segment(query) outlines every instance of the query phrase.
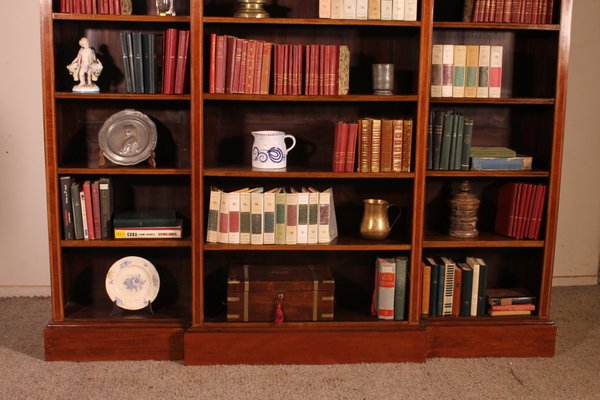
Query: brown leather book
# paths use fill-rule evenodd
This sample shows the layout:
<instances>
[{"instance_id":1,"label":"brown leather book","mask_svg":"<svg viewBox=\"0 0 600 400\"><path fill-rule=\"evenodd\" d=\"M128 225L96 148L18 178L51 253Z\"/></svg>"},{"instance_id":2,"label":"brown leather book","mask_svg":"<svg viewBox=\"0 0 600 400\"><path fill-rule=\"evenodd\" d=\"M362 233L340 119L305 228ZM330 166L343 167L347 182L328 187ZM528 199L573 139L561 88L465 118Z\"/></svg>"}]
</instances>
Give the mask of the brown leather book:
<instances>
[{"instance_id":1,"label":"brown leather book","mask_svg":"<svg viewBox=\"0 0 600 400\"><path fill-rule=\"evenodd\" d=\"M392 154L393 148L392 144L393 140L393 121L388 119L383 119L381 122L381 144L380 167L380 172L392 172Z\"/></svg>"}]
</instances>

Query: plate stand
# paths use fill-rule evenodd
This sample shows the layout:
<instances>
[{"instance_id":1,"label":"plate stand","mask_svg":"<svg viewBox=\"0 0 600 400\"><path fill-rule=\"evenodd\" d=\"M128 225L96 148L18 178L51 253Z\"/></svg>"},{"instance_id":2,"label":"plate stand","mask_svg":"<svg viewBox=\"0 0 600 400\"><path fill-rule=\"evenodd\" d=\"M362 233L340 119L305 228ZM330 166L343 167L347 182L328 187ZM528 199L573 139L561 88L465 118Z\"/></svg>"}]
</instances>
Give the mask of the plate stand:
<instances>
[{"instance_id":1,"label":"plate stand","mask_svg":"<svg viewBox=\"0 0 600 400\"><path fill-rule=\"evenodd\" d=\"M147 313L151 315L155 314L154 313L152 306L152 302L149 302L147 306L141 309L137 310L127 310L119 306L118 306L116 302L113 302L113 308L110 313L111 318L112 317L122 317L128 315L134 314Z\"/></svg>"},{"instance_id":2,"label":"plate stand","mask_svg":"<svg viewBox=\"0 0 600 400\"><path fill-rule=\"evenodd\" d=\"M116 166L118 165L112 162L107 158L102 150L100 150L99 153L98 163L99 167ZM155 153L153 150L146 161L151 168L156 168Z\"/></svg>"}]
</instances>

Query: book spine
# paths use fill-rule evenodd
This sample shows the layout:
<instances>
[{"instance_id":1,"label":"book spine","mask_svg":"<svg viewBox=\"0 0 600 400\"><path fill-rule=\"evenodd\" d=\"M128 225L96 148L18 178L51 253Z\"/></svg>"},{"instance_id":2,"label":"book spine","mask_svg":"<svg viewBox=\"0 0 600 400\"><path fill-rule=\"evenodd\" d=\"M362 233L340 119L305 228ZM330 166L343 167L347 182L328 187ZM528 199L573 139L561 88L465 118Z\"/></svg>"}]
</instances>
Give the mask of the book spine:
<instances>
[{"instance_id":1,"label":"book spine","mask_svg":"<svg viewBox=\"0 0 600 400\"><path fill-rule=\"evenodd\" d=\"M319 18L327 18L327 19L331 18L331 0L319 0Z\"/></svg>"},{"instance_id":2,"label":"book spine","mask_svg":"<svg viewBox=\"0 0 600 400\"><path fill-rule=\"evenodd\" d=\"M357 0L343 0L343 19L348 19L355 20L356 18L356 4Z\"/></svg>"},{"instance_id":3,"label":"book spine","mask_svg":"<svg viewBox=\"0 0 600 400\"><path fill-rule=\"evenodd\" d=\"M443 129L441 147L440 161L439 170L449 170L449 164L451 148L452 135L454 120L455 116L453 112L447 112L444 114L443 125Z\"/></svg>"},{"instance_id":4,"label":"book spine","mask_svg":"<svg viewBox=\"0 0 600 400\"><path fill-rule=\"evenodd\" d=\"M119 33L121 45L122 57L124 77L125 81L126 93L133 93L132 84L132 79L130 67L129 65L130 61L128 50L127 37L128 33L123 31Z\"/></svg>"},{"instance_id":5,"label":"book spine","mask_svg":"<svg viewBox=\"0 0 600 400\"><path fill-rule=\"evenodd\" d=\"M442 316L447 316L452 315L454 294L455 276L455 264L449 259L445 257L442 257L442 261L444 266L443 285Z\"/></svg>"},{"instance_id":6,"label":"book spine","mask_svg":"<svg viewBox=\"0 0 600 400\"><path fill-rule=\"evenodd\" d=\"M75 239L73 217L72 202L71 197L71 193L70 189L72 181L71 177L67 176L62 176L59 180L61 196L62 217L63 229L63 236L64 240L71 240Z\"/></svg>"},{"instance_id":7,"label":"book spine","mask_svg":"<svg viewBox=\"0 0 600 400\"><path fill-rule=\"evenodd\" d=\"M442 97L443 70L443 45L432 45L432 55L431 78L431 85L430 89L431 93L431 97L436 97L434 98Z\"/></svg>"},{"instance_id":8,"label":"book spine","mask_svg":"<svg viewBox=\"0 0 600 400\"><path fill-rule=\"evenodd\" d=\"M263 196L264 201L263 236L263 244L275 244L275 193L264 193Z\"/></svg>"},{"instance_id":9,"label":"book spine","mask_svg":"<svg viewBox=\"0 0 600 400\"><path fill-rule=\"evenodd\" d=\"M463 170L469 170L470 154L474 121L472 119L464 118L464 125L462 145L462 151L460 169Z\"/></svg>"},{"instance_id":10,"label":"book spine","mask_svg":"<svg viewBox=\"0 0 600 400\"><path fill-rule=\"evenodd\" d=\"M265 42L261 41L257 41L256 46L255 63L253 81L252 94L260 94L261 86L262 67L264 57L263 55Z\"/></svg>"},{"instance_id":11,"label":"book spine","mask_svg":"<svg viewBox=\"0 0 600 400\"><path fill-rule=\"evenodd\" d=\"M480 277L480 267L476 260L472 257L467 257L466 261L469 265L473 271L472 278L471 302L471 306L469 312L469 316L473 317L477 316L478 304L479 287Z\"/></svg>"},{"instance_id":12,"label":"book spine","mask_svg":"<svg viewBox=\"0 0 600 400\"><path fill-rule=\"evenodd\" d=\"M502 76L502 72L503 46L491 46L490 53L490 66L489 73L490 71L489 86L489 98L501 98Z\"/></svg>"},{"instance_id":13,"label":"book spine","mask_svg":"<svg viewBox=\"0 0 600 400\"><path fill-rule=\"evenodd\" d=\"M333 193L331 189L327 189L319 194L319 220L318 243L328 243L337 237L337 225L333 197Z\"/></svg>"},{"instance_id":14,"label":"book spine","mask_svg":"<svg viewBox=\"0 0 600 400\"><path fill-rule=\"evenodd\" d=\"M298 243L297 235L298 209L298 198L297 193L288 193L286 200L286 244L294 245Z\"/></svg>"},{"instance_id":15,"label":"book spine","mask_svg":"<svg viewBox=\"0 0 600 400\"><path fill-rule=\"evenodd\" d=\"M395 260L396 266L395 277L394 300L394 320L405 320L406 296L407 270L408 266L408 258L403 256L401 257L396 257Z\"/></svg>"},{"instance_id":16,"label":"book spine","mask_svg":"<svg viewBox=\"0 0 600 400\"><path fill-rule=\"evenodd\" d=\"M477 316L484 316L486 311L485 307L486 303L487 280L488 274L488 270L489 270L488 266L481 258L477 258L477 261L480 267L479 276L478 294L477 312Z\"/></svg>"},{"instance_id":17,"label":"book spine","mask_svg":"<svg viewBox=\"0 0 600 400\"><path fill-rule=\"evenodd\" d=\"M356 0L356 19L361 20L367 20L368 18L368 0Z\"/></svg>"},{"instance_id":18,"label":"book spine","mask_svg":"<svg viewBox=\"0 0 600 400\"><path fill-rule=\"evenodd\" d=\"M453 84L452 97L460 98L465 97L465 82L467 46L465 45L454 45L453 64Z\"/></svg>"},{"instance_id":19,"label":"book spine","mask_svg":"<svg viewBox=\"0 0 600 400\"><path fill-rule=\"evenodd\" d=\"M286 212L287 194L284 192L280 192L275 195L275 216L276 220L275 231L275 244L286 244Z\"/></svg>"},{"instance_id":20,"label":"book spine","mask_svg":"<svg viewBox=\"0 0 600 400\"><path fill-rule=\"evenodd\" d=\"M402 157L401 168L402 172L410 172L411 163L412 147L412 139L413 123L412 119L404 119L403 122L403 134L402 153Z\"/></svg>"},{"instance_id":21,"label":"book spine","mask_svg":"<svg viewBox=\"0 0 600 400\"><path fill-rule=\"evenodd\" d=\"M182 94L185 92L185 88L187 80L188 70L188 62L189 44L190 32L186 30L179 30L178 44L175 79L174 90L174 94Z\"/></svg>"},{"instance_id":22,"label":"book spine","mask_svg":"<svg viewBox=\"0 0 600 400\"><path fill-rule=\"evenodd\" d=\"M337 70L338 76L337 83L338 81L338 88L337 93L333 94L342 95L347 95L349 92L350 56L350 51L347 45L338 46L339 53Z\"/></svg>"},{"instance_id":23,"label":"book spine","mask_svg":"<svg viewBox=\"0 0 600 400\"><path fill-rule=\"evenodd\" d=\"M227 244L229 239L228 231L229 227L229 193L225 192L222 192L221 195L219 211L218 226L217 242L220 243Z\"/></svg>"},{"instance_id":24,"label":"book spine","mask_svg":"<svg viewBox=\"0 0 600 400\"><path fill-rule=\"evenodd\" d=\"M403 141L404 137L404 121L400 119L392 120L392 172L402 172Z\"/></svg>"},{"instance_id":25,"label":"book spine","mask_svg":"<svg viewBox=\"0 0 600 400\"><path fill-rule=\"evenodd\" d=\"M247 192L241 192L240 195L240 244L251 244L251 193Z\"/></svg>"},{"instance_id":26,"label":"book spine","mask_svg":"<svg viewBox=\"0 0 600 400\"><path fill-rule=\"evenodd\" d=\"M381 20L392 20L392 0L381 0L381 6L380 4L381 10Z\"/></svg>"},{"instance_id":27,"label":"book spine","mask_svg":"<svg viewBox=\"0 0 600 400\"><path fill-rule=\"evenodd\" d=\"M344 14L343 4L343 0L331 0L331 19L342 19Z\"/></svg>"},{"instance_id":28,"label":"book spine","mask_svg":"<svg viewBox=\"0 0 600 400\"><path fill-rule=\"evenodd\" d=\"M477 98L489 98L490 65L490 58L491 46L487 45L481 45L479 48L478 73L478 81L476 95Z\"/></svg>"},{"instance_id":29,"label":"book spine","mask_svg":"<svg viewBox=\"0 0 600 400\"><path fill-rule=\"evenodd\" d=\"M405 0L405 16L404 20L407 21L415 21L417 20L418 12L418 1L416 0Z\"/></svg>"},{"instance_id":30,"label":"book spine","mask_svg":"<svg viewBox=\"0 0 600 400\"><path fill-rule=\"evenodd\" d=\"M429 311L431 284L431 266L422 263L422 287L421 285L422 292L422 296L421 301L422 299L421 310L421 315L429 315Z\"/></svg>"},{"instance_id":31,"label":"book spine","mask_svg":"<svg viewBox=\"0 0 600 400\"><path fill-rule=\"evenodd\" d=\"M308 216L308 244L314 244L318 243L318 234L319 212L319 194L316 190L309 193Z\"/></svg>"},{"instance_id":32,"label":"book spine","mask_svg":"<svg viewBox=\"0 0 600 400\"><path fill-rule=\"evenodd\" d=\"M83 198L85 202L85 208L86 223L85 228L87 228L87 233L90 240L96 239L95 235L94 222L93 202L92 198L91 181L85 181L83 185L83 190L84 196Z\"/></svg>"},{"instance_id":33,"label":"book spine","mask_svg":"<svg viewBox=\"0 0 600 400\"><path fill-rule=\"evenodd\" d=\"M368 19L371 20L380 20L381 18L381 4L380 0L368 0Z\"/></svg>"},{"instance_id":34,"label":"book spine","mask_svg":"<svg viewBox=\"0 0 600 400\"><path fill-rule=\"evenodd\" d=\"M264 201L263 193L251 193L251 244L256 245L263 245L263 223Z\"/></svg>"},{"instance_id":35,"label":"book spine","mask_svg":"<svg viewBox=\"0 0 600 400\"><path fill-rule=\"evenodd\" d=\"M101 239L107 239L112 237L113 200L112 178L99 178L99 186L101 209Z\"/></svg>"},{"instance_id":36,"label":"book spine","mask_svg":"<svg viewBox=\"0 0 600 400\"><path fill-rule=\"evenodd\" d=\"M371 134L372 120L368 119L363 119L359 121L360 123L360 133L359 156L359 172L370 172L371 164Z\"/></svg>"},{"instance_id":37,"label":"book spine","mask_svg":"<svg viewBox=\"0 0 600 400\"><path fill-rule=\"evenodd\" d=\"M80 190L80 183L73 182L70 188L71 192L72 210L74 231L74 235L75 239L83 239L83 222L81 205Z\"/></svg>"},{"instance_id":38,"label":"book spine","mask_svg":"<svg viewBox=\"0 0 600 400\"><path fill-rule=\"evenodd\" d=\"M297 234L297 244L308 244L308 235L309 201L309 193L305 192L297 193L298 209Z\"/></svg>"},{"instance_id":39,"label":"book spine","mask_svg":"<svg viewBox=\"0 0 600 400\"><path fill-rule=\"evenodd\" d=\"M453 162L453 170L461 170L462 160L462 151L464 132L464 117L462 114L458 114L456 143L455 150L455 156Z\"/></svg>"},{"instance_id":40,"label":"book spine","mask_svg":"<svg viewBox=\"0 0 600 400\"><path fill-rule=\"evenodd\" d=\"M353 172L355 163L358 132L358 123L349 123L349 129L347 145L346 154L345 168L345 172Z\"/></svg>"},{"instance_id":41,"label":"book spine","mask_svg":"<svg viewBox=\"0 0 600 400\"><path fill-rule=\"evenodd\" d=\"M232 192L228 194L229 202L229 215L228 238L228 244L240 244L240 192Z\"/></svg>"},{"instance_id":42,"label":"book spine","mask_svg":"<svg viewBox=\"0 0 600 400\"><path fill-rule=\"evenodd\" d=\"M460 316L466 317L470 316L471 312L471 303L473 280L473 270L469 266L465 265L461 266L462 274L461 301Z\"/></svg>"},{"instance_id":43,"label":"book spine","mask_svg":"<svg viewBox=\"0 0 600 400\"><path fill-rule=\"evenodd\" d=\"M376 303L377 316L379 319L390 320L394 319L395 282L396 266L394 259L389 259L377 258L377 274L378 278L377 285L377 305Z\"/></svg>"},{"instance_id":44,"label":"book spine","mask_svg":"<svg viewBox=\"0 0 600 400\"><path fill-rule=\"evenodd\" d=\"M170 228L114 228L114 235L115 239L178 239L182 237L182 231L181 227L174 227Z\"/></svg>"},{"instance_id":45,"label":"book spine","mask_svg":"<svg viewBox=\"0 0 600 400\"><path fill-rule=\"evenodd\" d=\"M370 172L379 172L380 170L381 141L381 119L373 119L371 127L371 144L370 167Z\"/></svg>"},{"instance_id":46,"label":"book spine","mask_svg":"<svg viewBox=\"0 0 600 400\"><path fill-rule=\"evenodd\" d=\"M453 97L453 86L454 78L453 80L454 64L454 44L446 44L442 46L442 80L441 97Z\"/></svg>"},{"instance_id":47,"label":"book spine","mask_svg":"<svg viewBox=\"0 0 600 400\"><path fill-rule=\"evenodd\" d=\"M519 156L515 157L471 157L471 170L530 170L532 167L532 161L534 159L530 156Z\"/></svg>"},{"instance_id":48,"label":"book spine","mask_svg":"<svg viewBox=\"0 0 600 400\"><path fill-rule=\"evenodd\" d=\"M392 3L392 20L397 20L404 21L405 19L405 0L393 0Z\"/></svg>"},{"instance_id":49,"label":"book spine","mask_svg":"<svg viewBox=\"0 0 600 400\"><path fill-rule=\"evenodd\" d=\"M263 57L262 66L261 79L260 94L269 94L270 85L271 69L271 60L273 44L271 43L265 42L263 48Z\"/></svg>"},{"instance_id":50,"label":"book spine","mask_svg":"<svg viewBox=\"0 0 600 400\"><path fill-rule=\"evenodd\" d=\"M102 234L101 231L101 213L100 200L99 183L96 179L95 181L91 182L91 195L92 205L93 215L92 213L93 219L93 223L94 235L95 239L101 239Z\"/></svg>"},{"instance_id":51,"label":"book spine","mask_svg":"<svg viewBox=\"0 0 600 400\"><path fill-rule=\"evenodd\" d=\"M83 230L83 239L86 240L90 239L89 232L89 227L88 222L85 192L82 185L82 188L79 193L80 205Z\"/></svg>"},{"instance_id":52,"label":"book spine","mask_svg":"<svg viewBox=\"0 0 600 400\"><path fill-rule=\"evenodd\" d=\"M393 142L393 121L388 119L383 119L381 122L381 166L380 168L381 172L388 172L392 171L392 164Z\"/></svg>"},{"instance_id":53,"label":"book spine","mask_svg":"<svg viewBox=\"0 0 600 400\"><path fill-rule=\"evenodd\" d=\"M464 97L471 98L475 98L477 94L478 72L479 46L475 45L468 45L466 51L466 65L465 82Z\"/></svg>"},{"instance_id":54,"label":"book spine","mask_svg":"<svg viewBox=\"0 0 600 400\"><path fill-rule=\"evenodd\" d=\"M219 228L219 215L221 200L221 191L212 190L210 193L209 202L209 209L208 213L207 226L206 241L209 243L217 243L218 234Z\"/></svg>"}]
</instances>

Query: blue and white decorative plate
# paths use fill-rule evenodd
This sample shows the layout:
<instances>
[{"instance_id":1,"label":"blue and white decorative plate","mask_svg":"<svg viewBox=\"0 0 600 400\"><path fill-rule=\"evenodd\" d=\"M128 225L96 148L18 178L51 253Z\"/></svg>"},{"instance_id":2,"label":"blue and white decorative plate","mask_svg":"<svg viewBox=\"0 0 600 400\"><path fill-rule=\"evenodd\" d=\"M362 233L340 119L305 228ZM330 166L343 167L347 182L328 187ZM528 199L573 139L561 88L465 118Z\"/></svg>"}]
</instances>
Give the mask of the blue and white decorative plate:
<instances>
[{"instance_id":1,"label":"blue and white decorative plate","mask_svg":"<svg viewBox=\"0 0 600 400\"><path fill-rule=\"evenodd\" d=\"M131 310L138 310L147 307L157 296L160 286L160 281L159 276L153 264L149 261L141 257L133 256L127 256L115 262L110 268L107 274L105 284L107 293L111 300L118 306L124 309Z\"/></svg>"}]
</instances>

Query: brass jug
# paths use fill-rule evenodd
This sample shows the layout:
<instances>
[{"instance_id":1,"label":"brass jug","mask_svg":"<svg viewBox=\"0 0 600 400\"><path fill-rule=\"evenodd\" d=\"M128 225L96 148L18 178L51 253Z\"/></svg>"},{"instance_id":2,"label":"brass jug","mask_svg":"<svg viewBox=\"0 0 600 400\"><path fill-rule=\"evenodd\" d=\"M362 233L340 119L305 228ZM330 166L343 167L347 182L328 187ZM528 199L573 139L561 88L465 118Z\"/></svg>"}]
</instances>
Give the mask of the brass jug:
<instances>
[{"instance_id":1,"label":"brass jug","mask_svg":"<svg viewBox=\"0 0 600 400\"><path fill-rule=\"evenodd\" d=\"M394 204L390 204L388 201L380 199L364 199L364 212L360 228L360 232L362 237L367 239L378 240L387 238L391 230L391 229L398 220L400 216L400 208ZM388 212L391 207L396 207L398 214L390 226Z\"/></svg>"}]
</instances>

